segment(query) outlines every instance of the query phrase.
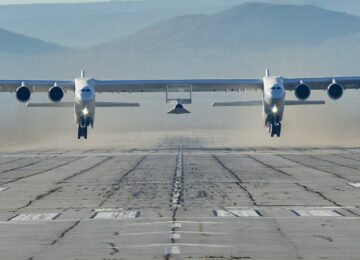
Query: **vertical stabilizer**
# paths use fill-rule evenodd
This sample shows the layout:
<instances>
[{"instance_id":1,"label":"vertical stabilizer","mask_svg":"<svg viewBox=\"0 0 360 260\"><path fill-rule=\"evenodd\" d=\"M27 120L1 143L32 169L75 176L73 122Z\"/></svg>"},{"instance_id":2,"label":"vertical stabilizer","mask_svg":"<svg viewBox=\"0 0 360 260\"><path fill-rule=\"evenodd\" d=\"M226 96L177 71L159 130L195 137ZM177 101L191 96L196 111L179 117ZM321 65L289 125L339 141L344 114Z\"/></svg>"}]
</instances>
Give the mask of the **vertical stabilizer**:
<instances>
[{"instance_id":1,"label":"vertical stabilizer","mask_svg":"<svg viewBox=\"0 0 360 260\"><path fill-rule=\"evenodd\" d=\"M269 68L266 68L265 75L266 77L270 77L270 72Z\"/></svg>"}]
</instances>

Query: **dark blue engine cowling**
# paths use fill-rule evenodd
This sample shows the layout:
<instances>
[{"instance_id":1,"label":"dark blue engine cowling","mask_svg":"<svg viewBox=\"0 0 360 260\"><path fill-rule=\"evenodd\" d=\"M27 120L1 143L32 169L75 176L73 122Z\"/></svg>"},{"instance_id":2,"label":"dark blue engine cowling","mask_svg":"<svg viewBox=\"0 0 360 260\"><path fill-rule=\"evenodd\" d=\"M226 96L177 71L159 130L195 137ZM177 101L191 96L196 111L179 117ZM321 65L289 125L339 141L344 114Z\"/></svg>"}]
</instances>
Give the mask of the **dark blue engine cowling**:
<instances>
[{"instance_id":1,"label":"dark blue engine cowling","mask_svg":"<svg viewBox=\"0 0 360 260\"><path fill-rule=\"evenodd\" d=\"M64 95L64 93L61 87L55 86L51 88L50 87L48 95L50 100L53 102L60 102Z\"/></svg>"},{"instance_id":2,"label":"dark blue engine cowling","mask_svg":"<svg viewBox=\"0 0 360 260\"><path fill-rule=\"evenodd\" d=\"M305 99L309 98L310 94L311 94L311 90L309 86L305 84L302 84L298 85L295 89L295 96L300 100L307 100Z\"/></svg>"},{"instance_id":3,"label":"dark blue engine cowling","mask_svg":"<svg viewBox=\"0 0 360 260\"><path fill-rule=\"evenodd\" d=\"M17 88L16 93L16 97L18 101L22 102L26 102L30 100L31 94L31 90L26 86L20 86L22 87Z\"/></svg>"},{"instance_id":4,"label":"dark blue engine cowling","mask_svg":"<svg viewBox=\"0 0 360 260\"><path fill-rule=\"evenodd\" d=\"M343 88L340 84L336 83L329 84L327 92L329 97L332 99L336 100L342 97L343 93Z\"/></svg>"}]
</instances>

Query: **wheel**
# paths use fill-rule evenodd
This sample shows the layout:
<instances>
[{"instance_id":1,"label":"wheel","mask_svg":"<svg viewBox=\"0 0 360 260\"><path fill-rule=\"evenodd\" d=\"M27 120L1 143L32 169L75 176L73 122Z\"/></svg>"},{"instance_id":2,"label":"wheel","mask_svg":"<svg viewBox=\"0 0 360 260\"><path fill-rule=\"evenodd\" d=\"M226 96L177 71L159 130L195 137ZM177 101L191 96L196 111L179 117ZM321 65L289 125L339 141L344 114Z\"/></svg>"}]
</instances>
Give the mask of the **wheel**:
<instances>
[{"instance_id":1,"label":"wheel","mask_svg":"<svg viewBox=\"0 0 360 260\"><path fill-rule=\"evenodd\" d=\"M275 134L276 128L274 125L271 125L271 136L272 138Z\"/></svg>"},{"instance_id":2,"label":"wheel","mask_svg":"<svg viewBox=\"0 0 360 260\"><path fill-rule=\"evenodd\" d=\"M87 127L84 127L83 130L83 136L86 140L87 138Z\"/></svg>"},{"instance_id":3,"label":"wheel","mask_svg":"<svg viewBox=\"0 0 360 260\"><path fill-rule=\"evenodd\" d=\"M82 129L79 125L78 127L78 139L80 139L82 135Z\"/></svg>"}]
</instances>

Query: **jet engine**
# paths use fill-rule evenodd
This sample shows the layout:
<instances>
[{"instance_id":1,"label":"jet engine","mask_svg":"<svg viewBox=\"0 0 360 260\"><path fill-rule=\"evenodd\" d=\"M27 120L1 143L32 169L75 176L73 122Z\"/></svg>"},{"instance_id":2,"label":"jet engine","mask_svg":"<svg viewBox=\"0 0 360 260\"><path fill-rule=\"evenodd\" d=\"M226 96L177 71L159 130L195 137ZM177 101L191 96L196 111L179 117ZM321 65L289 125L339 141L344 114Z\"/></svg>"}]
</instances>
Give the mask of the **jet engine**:
<instances>
[{"instance_id":1,"label":"jet engine","mask_svg":"<svg viewBox=\"0 0 360 260\"><path fill-rule=\"evenodd\" d=\"M48 96L51 101L56 103L61 101L64 95L64 93L61 87L57 86L54 86L49 89Z\"/></svg>"},{"instance_id":2,"label":"jet engine","mask_svg":"<svg viewBox=\"0 0 360 260\"><path fill-rule=\"evenodd\" d=\"M334 100L336 100L342 97L343 93L343 88L340 84L336 83L329 84L327 92L329 97Z\"/></svg>"},{"instance_id":3,"label":"jet engine","mask_svg":"<svg viewBox=\"0 0 360 260\"><path fill-rule=\"evenodd\" d=\"M31 92L30 88L29 88L26 86L21 86L16 89L16 96L17 100L21 102L25 102L29 101L31 96Z\"/></svg>"},{"instance_id":4,"label":"jet engine","mask_svg":"<svg viewBox=\"0 0 360 260\"><path fill-rule=\"evenodd\" d=\"M295 96L300 100L304 100L308 99L311 93L311 90L309 86L305 84L302 83L296 87L295 90Z\"/></svg>"}]
</instances>

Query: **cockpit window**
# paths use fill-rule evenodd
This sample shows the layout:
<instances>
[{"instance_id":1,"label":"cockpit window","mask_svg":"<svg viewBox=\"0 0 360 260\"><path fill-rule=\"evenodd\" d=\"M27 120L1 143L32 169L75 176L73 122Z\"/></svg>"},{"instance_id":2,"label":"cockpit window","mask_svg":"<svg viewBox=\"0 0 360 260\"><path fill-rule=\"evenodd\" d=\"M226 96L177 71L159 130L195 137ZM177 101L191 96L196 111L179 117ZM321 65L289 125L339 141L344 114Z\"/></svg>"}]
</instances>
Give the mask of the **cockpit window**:
<instances>
[{"instance_id":1,"label":"cockpit window","mask_svg":"<svg viewBox=\"0 0 360 260\"><path fill-rule=\"evenodd\" d=\"M86 92L90 92L90 89L86 89Z\"/></svg>"}]
</instances>

